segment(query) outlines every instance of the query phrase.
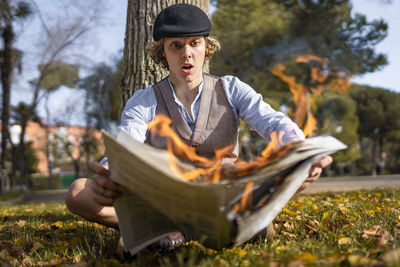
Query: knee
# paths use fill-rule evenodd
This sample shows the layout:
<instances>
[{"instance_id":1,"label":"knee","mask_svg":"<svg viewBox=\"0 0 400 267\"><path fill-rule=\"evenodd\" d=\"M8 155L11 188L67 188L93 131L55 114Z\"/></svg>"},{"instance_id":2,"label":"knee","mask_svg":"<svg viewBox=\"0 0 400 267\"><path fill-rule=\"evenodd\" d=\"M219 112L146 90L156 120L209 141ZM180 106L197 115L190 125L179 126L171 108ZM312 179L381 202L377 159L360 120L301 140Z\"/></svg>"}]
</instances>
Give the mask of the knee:
<instances>
[{"instance_id":1,"label":"knee","mask_svg":"<svg viewBox=\"0 0 400 267\"><path fill-rule=\"evenodd\" d=\"M82 205L79 200L79 195L82 194L86 180L85 178L82 178L75 180L70 186L66 196L65 197L65 204L69 211L76 214L78 211L80 205Z\"/></svg>"}]
</instances>

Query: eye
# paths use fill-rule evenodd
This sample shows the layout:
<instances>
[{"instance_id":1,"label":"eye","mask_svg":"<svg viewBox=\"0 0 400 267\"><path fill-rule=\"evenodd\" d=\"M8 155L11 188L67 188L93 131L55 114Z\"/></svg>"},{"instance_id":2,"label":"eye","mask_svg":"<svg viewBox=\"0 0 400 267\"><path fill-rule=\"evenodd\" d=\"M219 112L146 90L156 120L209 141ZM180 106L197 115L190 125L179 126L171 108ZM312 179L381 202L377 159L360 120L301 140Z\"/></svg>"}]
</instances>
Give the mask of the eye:
<instances>
[{"instance_id":1,"label":"eye","mask_svg":"<svg viewBox=\"0 0 400 267\"><path fill-rule=\"evenodd\" d=\"M171 42L171 46L175 48L180 48L181 46L181 44L177 42L173 42L172 44Z\"/></svg>"},{"instance_id":2,"label":"eye","mask_svg":"<svg viewBox=\"0 0 400 267\"><path fill-rule=\"evenodd\" d=\"M196 46L200 45L200 41L198 40L196 40L192 42L192 46Z\"/></svg>"}]
</instances>

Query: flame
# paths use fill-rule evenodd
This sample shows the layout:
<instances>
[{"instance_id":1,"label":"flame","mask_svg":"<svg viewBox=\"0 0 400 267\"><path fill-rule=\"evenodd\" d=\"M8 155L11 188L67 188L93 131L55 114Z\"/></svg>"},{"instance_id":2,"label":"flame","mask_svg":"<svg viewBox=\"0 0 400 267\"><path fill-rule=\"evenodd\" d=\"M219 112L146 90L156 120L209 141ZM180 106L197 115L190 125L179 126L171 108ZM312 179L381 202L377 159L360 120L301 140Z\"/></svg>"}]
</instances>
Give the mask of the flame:
<instances>
[{"instance_id":1,"label":"flame","mask_svg":"<svg viewBox=\"0 0 400 267\"><path fill-rule=\"evenodd\" d=\"M251 209L252 196L251 192L253 188L254 184L254 182L248 182L245 187L243 194L240 200L240 204L235 204L233 208L236 213L244 212L249 206Z\"/></svg>"},{"instance_id":2,"label":"flame","mask_svg":"<svg viewBox=\"0 0 400 267\"><path fill-rule=\"evenodd\" d=\"M307 121L303 130L304 135L307 136L313 136L314 134L314 132L317 128L317 120L311 113L310 115L307 120Z\"/></svg>"},{"instance_id":3,"label":"flame","mask_svg":"<svg viewBox=\"0 0 400 267\"><path fill-rule=\"evenodd\" d=\"M181 177L187 180L191 180L203 175L208 175L213 173L213 182L218 182L220 178L220 174L222 163L222 159L228 155L231 150L231 146L226 147L215 151L215 157L211 159L198 155L195 148L184 143L174 130L169 126L172 122L171 118L162 114L158 114L153 121L148 124L149 130L156 134L167 138L167 150L170 156L170 161L169 163L172 170ZM183 158L191 162L199 163L207 167L200 167L190 171L182 172L180 170L177 163L177 157Z\"/></svg>"},{"instance_id":4,"label":"flame","mask_svg":"<svg viewBox=\"0 0 400 267\"><path fill-rule=\"evenodd\" d=\"M222 159L230 154L231 146L226 147L215 151L215 157L211 159L198 155L195 149L182 141L176 132L170 126L172 120L166 115L158 114L155 119L147 125L151 132L160 136L166 137L166 144L169 157L169 165L173 172L185 180L189 181L199 177L205 177L202 181L207 182L217 183L222 179L228 179L236 177L240 177L255 171L264 166L271 159L286 153L287 149L280 149L283 145L284 130L278 133L274 132L270 133L270 141L267 147L261 152L261 157L257 157L255 161L246 162L238 160L233 167L229 166L228 171L223 168ZM197 164L198 166L189 170L182 170L182 168L178 163L178 157Z\"/></svg>"},{"instance_id":5,"label":"flame","mask_svg":"<svg viewBox=\"0 0 400 267\"><path fill-rule=\"evenodd\" d=\"M216 150L214 158L211 159L198 155L195 148L183 142L176 132L170 126L172 120L166 115L158 114L153 121L148 124L148 129L153 133L166 138L166 143L170 161L169 163L172 170L179 176L188 181L201 177L203 182L208 182L217 183L224 179L238 178L258 170L263 167L271 160L281 156L285 155L292 145L290 144L283 146L283 139L285 132L282 131L278 133L274 132L270 133L270 141L268 145L261 153L261 157L257 157L254 161L246 162L242 160L237 160L234 164L225 168L221 161L231 153L231 146ZM300 127L303 126L304 136L311 136L317 128L317 120L311 113L311 106L314 102L314 95L317 95L328 89L335 89L343 93L351 84L348 80L345 72L337 72L336 74L339 78L328 80L330 73L323 69L311 68L310 73L311 78L319 83L316 87L307 86L297 83L295 77L284 74L285 66L279 63L272 69L272 73L280 78L289 85L290 90L293 94L296 107L293 117L294 120ZM239 203L234 204L234 210L238 213L242 213L251 208L256 208L265 204L268 198L261 201L254 207L252 207L252 192L254 185L253 181L246 184L246 185ZM331 63L327 60L313 55L303 55L296 59L296 63L306 63L310 61L316 61L325 66ZM184 169L178 161L178 158L182 158L188 161L200 165L189 170Z\"/></svg>"},{"instance_id":6,"label":"flame","mask_svg":"<svg viewBox=\"0 0 400 267\"><path fill-rule=\"evenodd\" d=\"M280 130L278 138L275 131L270 134L270 138L271 140L267 146L261 153L262 157L266 159L267 158L268 158L271 153L272 152L279 148L283 143L283 137L285 134L285 132Z\"/></svg>"},{"instance_id":7,"label":"flame","mask_svg":"<svg viewBox=\"0 0 400 267\"><path fill-rule=\"evenodd\" d=\"M326 69L329 64L333 64L328 59L319 57L314 55L306 54L298 57L295 62L298 63L307 63L311 61L317 61L322 65L322 69L320 68L312 67L310 74L312 79L318 82L317 87L307 87L306 85L298 84L295 77L284 74L285 67L281 64L277 64L271 71L272 73L280 78L288 84L289 88L293 95L296 109L293 115L293 120L301 127L303 127L304 136L312 136L317 127L317 120L311 113L311 107L314 103L314 97L329 89L336 90L343 93L348 89L351 84L349 80L350 76L342 71L338 71L335 73ZM336 78L329 81L327 80L330 74L334 74Z\"/></svg>"}]
</instances>

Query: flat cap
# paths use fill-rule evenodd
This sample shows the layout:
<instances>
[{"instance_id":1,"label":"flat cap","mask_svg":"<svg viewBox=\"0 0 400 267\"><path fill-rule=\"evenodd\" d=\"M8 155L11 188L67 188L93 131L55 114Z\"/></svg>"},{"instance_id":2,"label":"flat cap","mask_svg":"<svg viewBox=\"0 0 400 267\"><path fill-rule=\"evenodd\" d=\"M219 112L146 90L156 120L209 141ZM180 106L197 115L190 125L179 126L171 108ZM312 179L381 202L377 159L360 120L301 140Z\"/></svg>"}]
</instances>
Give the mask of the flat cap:
<instances>
[{"instance_id":1,"label":"flat cap","mask_svg":"<svg viewBox=\"0 0 400 267\"><path fill-rule=\"evenodd\" d=\"M203 10L196 6L188 4L181 3L181 4L172 5L162 10L157 17L154 24L153 31L153 36L154 40L158 41L162 38L171 37L204 36L209 36L211 29L211 23L207 15Z\"/></svg>"}]
</instances>

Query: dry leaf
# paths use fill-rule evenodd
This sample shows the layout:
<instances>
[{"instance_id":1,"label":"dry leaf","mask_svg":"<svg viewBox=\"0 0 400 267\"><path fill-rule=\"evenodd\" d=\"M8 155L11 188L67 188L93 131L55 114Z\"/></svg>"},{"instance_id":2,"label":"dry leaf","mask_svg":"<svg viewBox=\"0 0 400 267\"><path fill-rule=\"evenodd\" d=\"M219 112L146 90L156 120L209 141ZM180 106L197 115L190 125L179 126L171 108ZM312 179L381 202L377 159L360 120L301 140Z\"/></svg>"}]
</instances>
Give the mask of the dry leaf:
<instances>
[{"instance_id":1,"label":"dry leaf","mask_svg":"<svg viewBox=\"0 0 400 267\"><path fill-rule=\"evenodd\" d=\"M57 229L62 227L63 223L64 222L58 221L57 221L55 222L51 225L52 230L53 229Z\"/></svg>"},{"instance_id":2,"label":"dry leaf","mask_svg":"<svg viewBox=\"0 0 400 267\"><path fill-rule=\"evenodd\" d=\"M394 229L393 229L395 234L398 235L400 235L400 223L399 223L395 225Z\"/></svg>"},{"instance_id":3,"label":"dry leaf","mask_svg":"<svg viewBox=\"0 0 400 267\"><path fill-rule=\"evenodd\" d=\"M7 260L7 258L9 255L8 251L6 249L2 249L0 252L0 259L3 260Z\"/></svg>"},{"instance_id":4,"label":"dry leaf","mask_svg":"<svg viewBox=\"0 0 400 267\"><path fill-rule=\"evenodd\" d=\"M374 227L364 229L363 232L364 235L378 237L381 235L382 228L379 226L372 226Z\"/></svg>"},{"instance_id":5,"label":"dry leaf","mask_svg":"<svg viewBox=\"0 0 400 267\"><path fill-rule=\"evenodd\" d=\"M393 250L392 250L385 253L382 257L383 261L387 264L390 265L388 264L395 266L395 264L396 264L400 265L400 248L397 249Z\"/></svg>"},{"instance_id":6,"label":"dry leaf","mask_svg":"<svg viewBox=\"0 0 400 267\"><path fill-rule=\"evenodd\" d=\"M378 240L377 245L379 246L383 246L387 245L388 242L393 239L392 235L387 231L376 225L377 226L372 226L374 227L364 229L362 237L365 238L370 239L374 239Z\"/></svg>"},{"instance_id":7,"label":"dry leaf","mask_svg":"<svg viewBox=\"0 0 400 267\"><path fill-rule=\"evenodd\" d=\"M44 248L44 246L39 242L34 242L32 248L31 247L30 252L33 252L38 250L39 249Z\"/></svg>"},{"instance_id":8,"label":"dry leaf","mask_svg":"<svg viewBox=\"0 0 400 267\"><path fill-rule=\"evenodd\" d=\"M11 257L17 258L18 257L22 257L24 254L24 249L20 247L16 247L15 246L11 247L11 248L7 250Z\"/></svg>"},{"instance_id":9,"label":"dry leaf","mask_svg":"<svg viewBox=\"0 0 400 267\"><path fill-rule=\"evenodd\" d=\"M298 257L301 259L306 262L311 262L317 260L317 257L314 255L310 253L306 252L302 254Z\"/></svg>"},{"instance_id":10,"label":"dry leaf","mask_svg":"<svg viewBox=\"0 0 400 267\"><path fill-rule=\"evenodd\" d=\"M353 241L353 239L349 237L343 237L338 240L338 244L339 246L343 245L347 245L352 243Z\"/></svg>"},{"instance_id":11,"label":"dry leaf","mask_svg":"<svg viewBox=\"0 0 400 267\"><path fill-rule=\"evenodd\" d=\"M293 234L285 231L281 231L281 234L283 234L291 238L296 239L296 235Z\"/></svg>"},{"instance_id":12,"label":"dry leaf","mask_svg":"<svg viewBox=\"0 0 400 267\"><path fill-rule=\"evenodd\" d=\"M358 265L356 266L363 265L369 265L367 264L371 263L371 259L364 257L363 257L359 255L349 255L348 258L347 258L351 266L352 265Z\"/></svg>"},{"instance_id":13,"label":"dry leaf","mask_svg":"<svg viewBox=\"0 0 400 267\"><path fill-rule=\"evenodd\" d=\"M18 248L19 247L25 248L27 244L27 240L24 238L20 238L16 240L15 244Z\"/></svg>"},{"instance_id":14,"label":"dry leaf","mask_svg":"<svg viewBox=\"0 0 400 267\"><path fill-rule=\"evenodd\" d=\"M290 221L286 221L284 224L284 227L289 230L293 230L294 228L294 223Z\"/></svg>"},{"instance_id":15,"label":"dry leaf","mask_svg":"<svg viewBox=\"0 0 400 267\"><path fill-rule=\"evenodd\" d=\"M290 267L303 267L304 265L304 263L300 260L294 260L290 262L289 262L287 266Z\"/></svg>"}]
</instances>

